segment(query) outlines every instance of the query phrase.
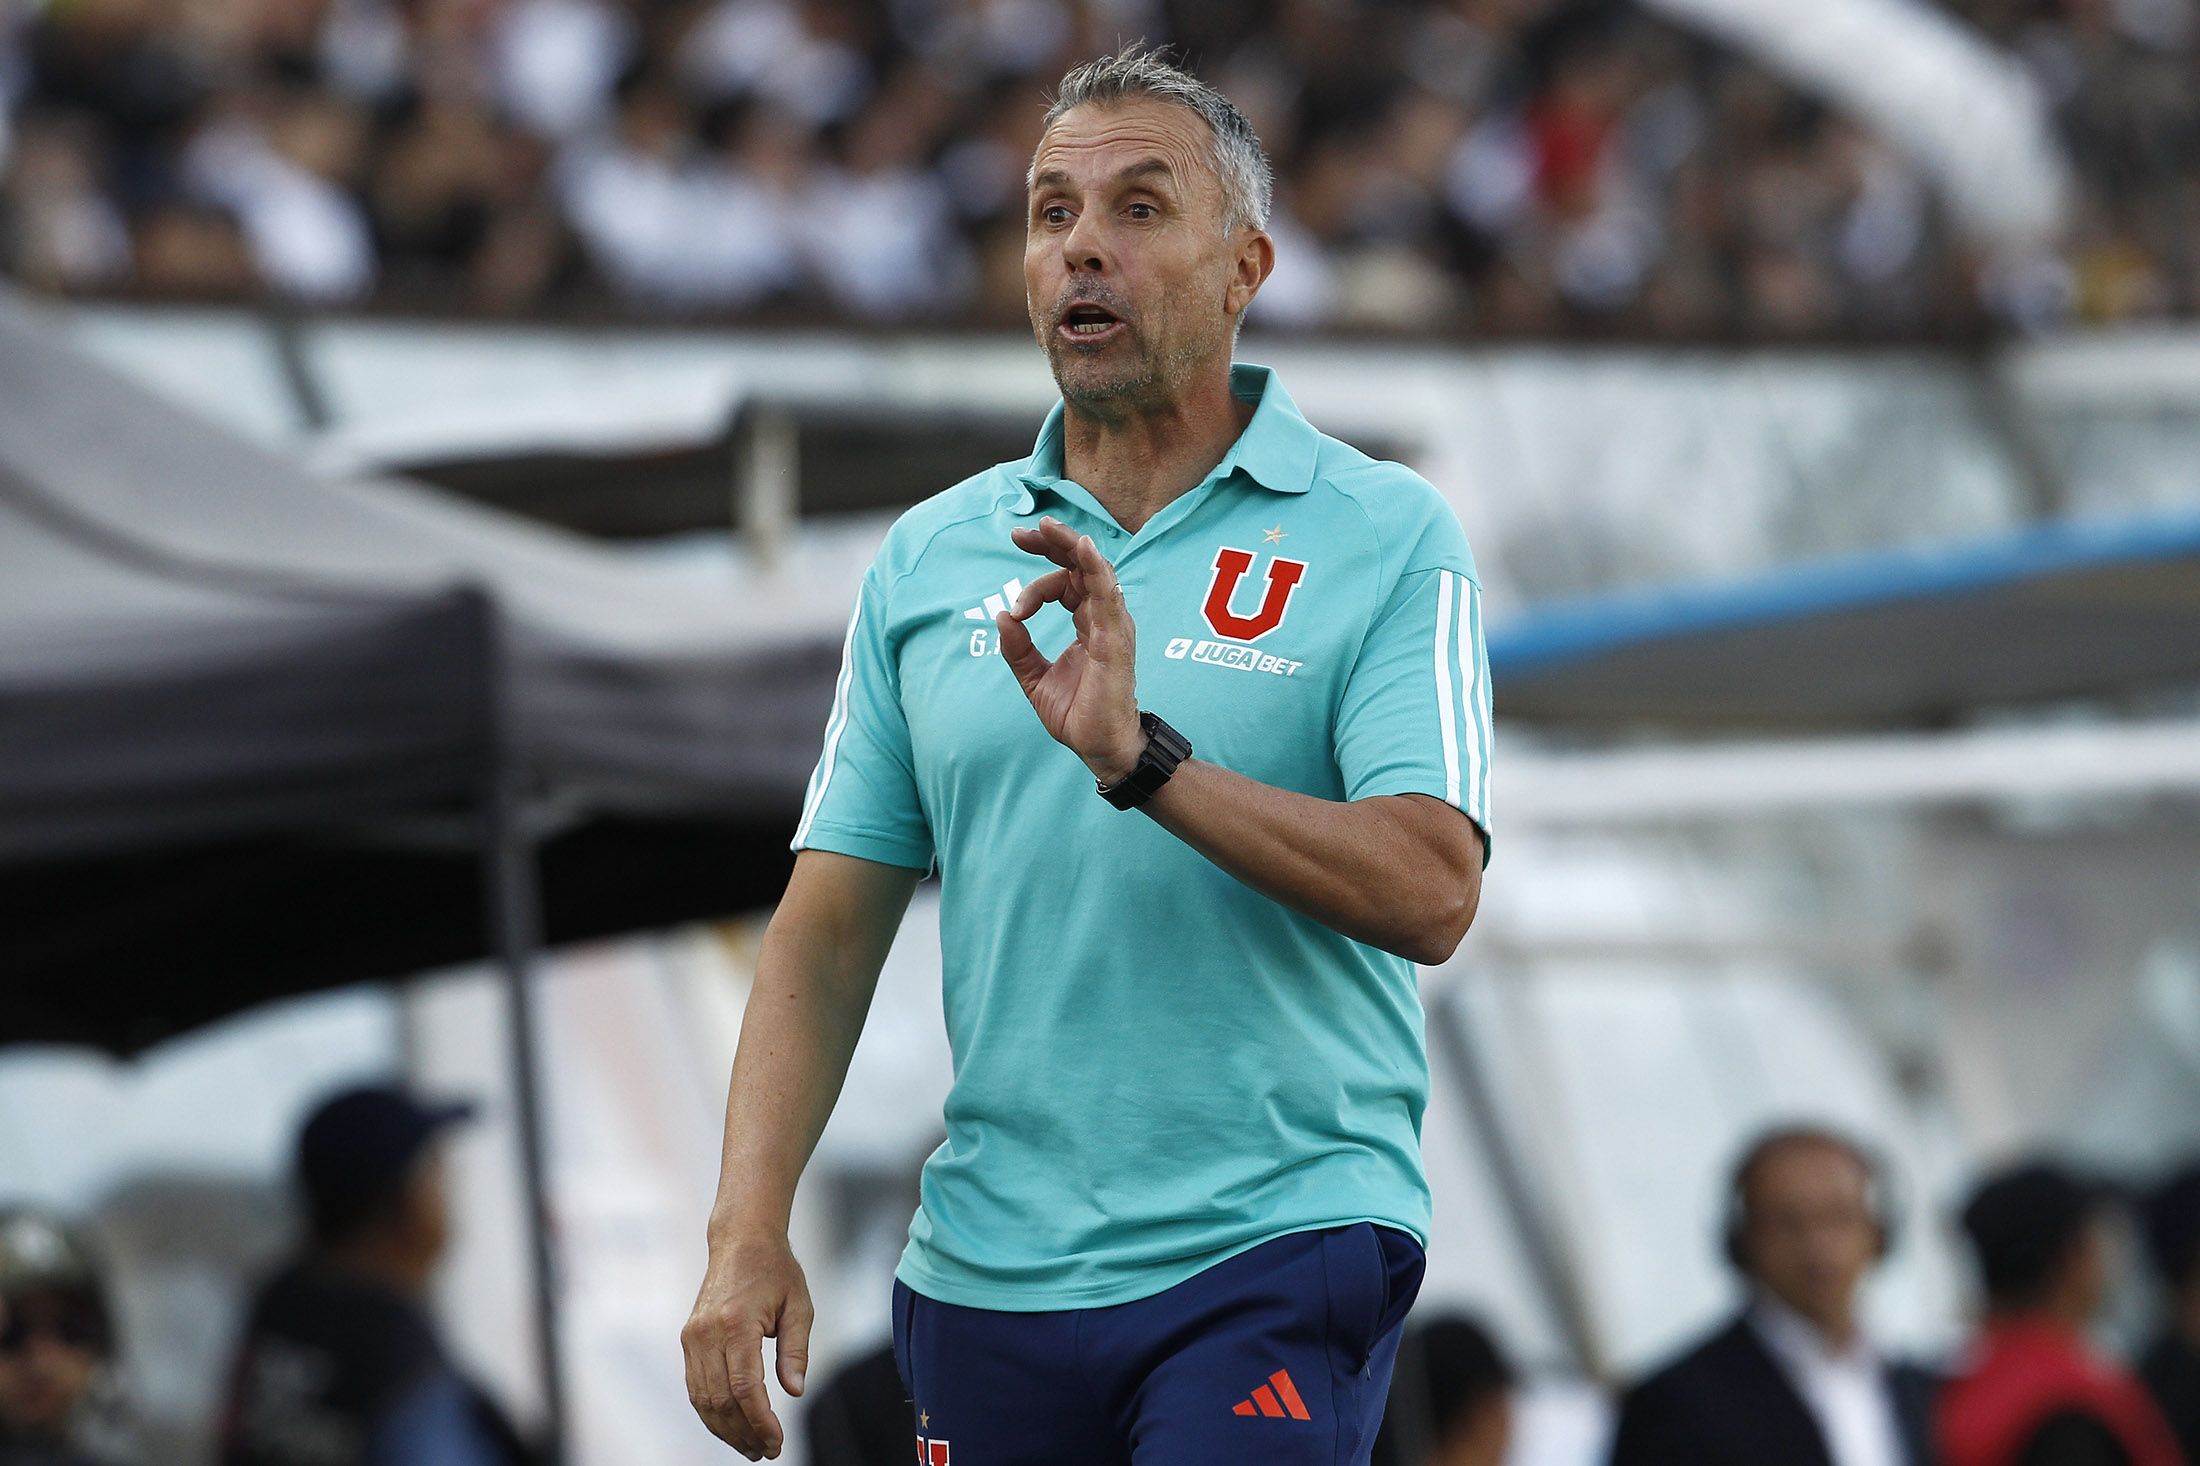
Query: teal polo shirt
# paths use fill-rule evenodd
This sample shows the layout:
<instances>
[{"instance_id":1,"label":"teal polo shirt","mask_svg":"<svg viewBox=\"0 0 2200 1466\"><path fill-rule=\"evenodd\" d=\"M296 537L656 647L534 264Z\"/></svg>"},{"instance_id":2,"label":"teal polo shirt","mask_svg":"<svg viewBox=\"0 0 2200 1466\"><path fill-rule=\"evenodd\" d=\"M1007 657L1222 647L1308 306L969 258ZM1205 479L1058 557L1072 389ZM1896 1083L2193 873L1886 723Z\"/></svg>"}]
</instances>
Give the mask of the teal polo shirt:
<instances>
[{"instance_id":1,"label":"teal polo shirt","mask_svg":"<svg viewBox=\"0 0 2200 1466\"><path fill-rule=\"evenodd\" d=\"M1062 477L1062 408L1053 410L1029 459L989 469L900 517L860 586L826 734L793 845L940 873L945 1018L955 1066L943 1144L929 1157L899 1277L921 1295L959 1305L1022 1312L1112 1305L1155 1294L1240 1251L1293 1232L1371 1221L1427 1238L1430 1203L1418 1143L1429 1078L1414 967L1251 891L1145 816L1108 807L1079 757L1045 733L1000 653L992 614L1048 566L1012 545L1010 530L1050 514L1091 537L1115 565L1137 628L1138 702L1184 732L1201 758L1261 782L1332 801L1419 792L1451 803L1488 831L1491 726L1479 583L1455 513L1423 478L1316 432L1267 368L1235 367L1232 388L1256 410L1240 439L1205 481L1128 534L1087 490ZM1071 640L1068 613L1051 604L1027 624L1048 656Z\"/></svg>"}]
</instances>

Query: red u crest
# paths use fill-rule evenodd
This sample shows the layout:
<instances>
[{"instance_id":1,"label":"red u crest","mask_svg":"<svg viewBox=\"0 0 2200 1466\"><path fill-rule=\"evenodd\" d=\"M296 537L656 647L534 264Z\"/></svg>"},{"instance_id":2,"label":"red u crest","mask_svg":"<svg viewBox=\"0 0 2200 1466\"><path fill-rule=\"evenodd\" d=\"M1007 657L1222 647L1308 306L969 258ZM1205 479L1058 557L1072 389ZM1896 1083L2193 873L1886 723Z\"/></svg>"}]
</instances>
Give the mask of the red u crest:
<instances>
[{"instance_id":1,"label":"red u crest","mask_svg":"<svg viewBox=\"0 0 2200 1466\"><path fill-rule=\"evenodd\" d=\"M1306 563L1273 556L1267 572L1265 593L1259 610L1252 617L1236 615L1229 609L1233 593L1256 559L1252 552L1226 547L1219 550L1214 567L1215 572L1203 608L1205 619L1218 636L1249 643L1276 629L1283 622L1291 595L1307 568Z\"/></svg>"}]
</instances>

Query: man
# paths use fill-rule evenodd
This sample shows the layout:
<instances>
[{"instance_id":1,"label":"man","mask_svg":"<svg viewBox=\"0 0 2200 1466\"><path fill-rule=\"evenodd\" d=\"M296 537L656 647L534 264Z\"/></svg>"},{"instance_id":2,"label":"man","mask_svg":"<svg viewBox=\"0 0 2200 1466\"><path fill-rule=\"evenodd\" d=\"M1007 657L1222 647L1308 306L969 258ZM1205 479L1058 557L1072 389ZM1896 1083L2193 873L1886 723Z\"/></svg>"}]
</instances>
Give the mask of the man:
<instances>
[{"instance_id":1,"label":"man","mask_svg":"<svg viewBox=\"0 0 2200 1466\"><path fill-rule=\"evenodd\" d=\"M126 1454L107 1438L121 1422L103 1418L101 1384L110 1377L113 1336L105 1289L89 1248L66 1224L41 1210L20 1207L0 1214L0 1466L91 1466Z\"/></svg>"},{"instance_id":2,"label":"man","mask_svg":"<svg viewBox=\"0 0 2200 1466\"><path fill-rule=\"evenodd\" d=\"M426 1292L450 1234L439 1135L472 1113L467 1105L426 1106L399 1089L372 1085L340 1093L320 1106L303 1127L297 1148L297 1174L309 1220L306 1254L264 1286L252 1308L233 1370L221 1457L226 1466L519 1466L528 1455L505 1419L446 1359L425 1308Z\"/></svg>"},{"instance_id":3,"label":"man","mask_svg":"<svg viewBox=\"0 0 2200 1466\"><path fill-rule=\"evenodd\" d=\"M2165 1327L2141 1360L2140 1376L2168 1422L2187 1461L2200 1463L2200 1165L2193 1165L2166 1180L2146 1200L2144 1221L2149 1250L2169 1292Z\"/></svg>"},{"instance_id":4,"label":"man","mask_svg":"<svg viewBox=\"0 0 2200 1466\"><path fill-rule=\"evenodd\" d=\"M1874 1163L1859 1146L1832 1131L1786 1127L1751 1144L1735 1169L1729 1193L1726 1253L1751 1290L1743 1312L1714 1336L1636 1386L1624 1397L1611 1455L1612 1466L1925 1466L1929 1461L1931 1379L1920 1370L1884 1360L1864 1332L1855 1307L1862 1280L1887 1251L1891 1232Z\"/></svg>"},{"instance_id":5,"label":"man","mask_svg":"<svg viewBox=\"0 0 2200 1466\"><path fill-rule=\"evenodd\" d=\"M1373 1455L1372 1466L1502 1466L1511 1442L1515 1372L1487 1331L1465 1317L1443 1317L1409 1328L1401 1339L1389 1401Z\"/></svg>"},{"instance_id":6,"label":"man","mask_svg":"<svg viewBox=\"0 0 2200 1466\"><path fill-rule=\"evenodd\" d=\"M733 1075L708 1270L685 1335L690 1396L710 1428L751 1459L779 1452L783 1431L766 1393L760 1340L773 1335L782 1387L801 1391L812 1305L785 1231L795 1184L832 1106L887 948L918 878L938 864L946 1011L956 1075L895 1288L895 1341L926 1460L1182 1463L1366 1462L1404 1313L1418 1287L1429 1206L1417 1145L1427 1080L1413 962L1447 958L1473 918L1484 856L1490 737L1479 588L1457 518L1425 481L1316 433L1268 370L1230 365L1235 328L1273 265L1267 164L1249 124L1222 96L1151 54L1134 49L1072 71L1050 113L1030 171L1025 266L1032 321L1063 395L1029 458L984 473L904 515L863 582L816 775L796 834L797 866L763 944Z\"/></svg>"},{"instance_id":7,"label":"man","mask_svg":"<svg viewBox=\"0 0 2200 1466\"><path fill-rule=\"evenodd\" d=\"M2179 1466L2182 1458L2165 1423L2137 1380L2089 1347L2084 1332L2100 1309L2108 1289L2107 1197L2055 1165L2035 1162L1998 1174L1980 1185L1961 1217L1975 1251L1988 1312L1963 1368L1942 1393L1937 1412L1937 1439L1944 1466Z\"/></svg>"}]
</instances>

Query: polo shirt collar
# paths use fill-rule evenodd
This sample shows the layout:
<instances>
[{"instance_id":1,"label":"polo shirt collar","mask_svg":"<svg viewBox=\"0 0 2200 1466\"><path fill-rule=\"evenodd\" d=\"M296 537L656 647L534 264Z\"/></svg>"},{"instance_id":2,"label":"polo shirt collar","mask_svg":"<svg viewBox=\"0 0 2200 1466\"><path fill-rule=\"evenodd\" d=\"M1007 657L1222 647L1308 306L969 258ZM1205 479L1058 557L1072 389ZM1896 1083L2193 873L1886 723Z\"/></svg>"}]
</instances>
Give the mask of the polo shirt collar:
<instances>
[{"instance_id":1,"label":"polo shirt collar","mask_svg":"<svg viewBox=\"0 0 2200 1466\"><path fill-rule=\"evenodd\" d=\"M1233 395L1255 405L1255 412L1233 447L1204 482L1219 483L1239 473L1252 483L1273 493L1302 494L1312 487L1320 438L1268 367L1240 363L1230 369ZM1062 492L1064 405L1058 402L1044 421L1031 456L1017 476L1019 499L1014 512L1028 512L1036 506L1038 494Z\"/></svg>"}]
</instances>

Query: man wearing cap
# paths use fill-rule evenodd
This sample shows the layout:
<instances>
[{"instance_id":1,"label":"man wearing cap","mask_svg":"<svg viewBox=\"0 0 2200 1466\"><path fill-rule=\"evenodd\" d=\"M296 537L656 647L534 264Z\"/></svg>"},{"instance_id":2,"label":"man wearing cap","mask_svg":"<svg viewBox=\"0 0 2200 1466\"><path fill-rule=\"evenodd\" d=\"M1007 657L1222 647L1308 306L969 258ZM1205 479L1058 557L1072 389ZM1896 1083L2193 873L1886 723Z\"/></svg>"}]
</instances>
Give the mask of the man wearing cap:
<instances>
[{"instance_id":1,"label":"man wearing cap","mask_svg":"<svg viewBox=\"0 0 2200 1466\"><path fill-rule=\"evenodd\" d=\"M302 1256L265 1285L254 1303L232 1373L221 1461L230 1466L519 1466L527 1452L503 1416L446 1358L423 1302L449 1233L439 1134L471 1113L466 1105L427 1106L398 1088L370 1086L347 1091L321 1104L302 1130L297 1151L297 1178L307 1214L308 1242Z\"/></svg>"},{"instance_id":2,"label":"man wearing cap","mask_svg":"<svg viewBox=\"0 0 2200 1466\"><path fill-rule=\"evenodd\" d=\"M57 1218L31 1207L0 1212L0 1466L106 1466L128 1454L113 1437L120 1422L103 1416L101 1383L108 1378L114 1340L105 1289L90 1249L77 1233Z\"/></svg>"},{"instance_id":3,"label":"man wearing cap","mask_svg":"<svg viewBox=\"0 0 2200 1466\"><path fill-rule=\"evenodd\" d=\"M709 1428L752 1459L779 1453L784 1431L766 1393L761 1341L775 1336L781 1385L802 1389L812 1305L786 1230L795 1186L835 1100L888 947L919 879L936 865L952 1088L897 1276L893 1334L924 1460L1156 1466L1367 1462L1430 1220L1418 1138L1429 1084L1414 964L1446 961L1474 918L1486 848L1491 737L1480 587L1457 515L1426 480L1319 433L1268 368L1232 365L1236 328L1274 264L1268 164L1250 124L1218 91L1136 47L1073 70L1050 108L1028 178L1025 278L1032 324L1063 396L1028 457L979 474L903 515L861 583L789 887L763 941L734 1069L708 1270L684 1336L690 1397Z\"/></svg>"},{"instance_id":4,"label":"man wearing cap","mask_svg":"<svg viewBox=\"0 0 2200 1466\"><path fill-rule=\"evenodd\" d=\"M1937 1443L1942 1466L2183 1466L2183 1458L2163 1418L2137 1379L2091 1348L2084 1335L2108 1294L2108 1193L2053 1163L2033 1162L1993 1175L1977 1189L1960 1218L1974 1248L1988 1313L1961 1369L1942 1391L1937 1410Z\"/></svg>"}]
</instances>

